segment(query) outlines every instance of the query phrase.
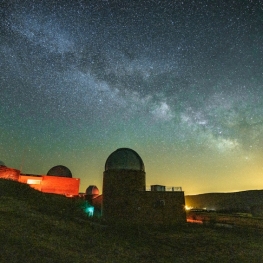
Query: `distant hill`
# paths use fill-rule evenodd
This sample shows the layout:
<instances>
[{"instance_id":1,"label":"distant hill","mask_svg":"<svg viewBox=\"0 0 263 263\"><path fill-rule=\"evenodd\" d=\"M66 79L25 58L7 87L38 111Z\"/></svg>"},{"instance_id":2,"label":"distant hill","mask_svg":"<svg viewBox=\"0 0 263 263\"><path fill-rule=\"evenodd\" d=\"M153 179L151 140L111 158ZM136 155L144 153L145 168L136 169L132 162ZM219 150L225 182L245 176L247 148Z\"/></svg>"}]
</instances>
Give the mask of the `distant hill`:
<instances>
[{"instance_id":1,"label":"distant hill","mask_svg":"<svg viewBox=\"0 0 263 263\"><path fill-rule=\"evenodd\" d=\"M227 193L208 193L196 195L191 195L185 196L186 205L195 208L205 208L209 210L226 210L231 211L229 210L240 212L252 212L258 208L263 209L263 190L250 190L248 191L235 192Z\"/></svg>"}]
</instances>

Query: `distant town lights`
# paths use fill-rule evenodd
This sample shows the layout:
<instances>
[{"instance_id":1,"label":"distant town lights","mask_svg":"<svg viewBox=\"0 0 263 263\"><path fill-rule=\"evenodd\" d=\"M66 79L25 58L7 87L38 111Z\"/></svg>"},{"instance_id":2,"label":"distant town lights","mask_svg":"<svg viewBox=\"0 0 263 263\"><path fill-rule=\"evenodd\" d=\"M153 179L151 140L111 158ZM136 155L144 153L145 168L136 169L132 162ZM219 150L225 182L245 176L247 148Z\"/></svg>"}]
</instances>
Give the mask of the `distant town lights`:
<instances>
[{"instance_id":1,"label":"distant town lights","mask_svg":"<svg viewBox=\"0 0 263 263\"><path fill-rule=\"evenodd\" d=\"M187 210L187 211L192 209L194 207L192 207L185 205L185 210Z\"/></svg>"}]
</instances>

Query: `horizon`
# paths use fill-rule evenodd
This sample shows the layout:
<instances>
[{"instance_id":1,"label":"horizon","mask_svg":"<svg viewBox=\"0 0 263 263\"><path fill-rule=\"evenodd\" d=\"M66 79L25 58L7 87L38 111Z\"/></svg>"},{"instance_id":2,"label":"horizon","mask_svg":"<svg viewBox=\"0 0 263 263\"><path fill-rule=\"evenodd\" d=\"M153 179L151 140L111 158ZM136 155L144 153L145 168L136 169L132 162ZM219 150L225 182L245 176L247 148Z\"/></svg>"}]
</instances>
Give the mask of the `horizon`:
<instances>
[{"instance_id":1,"label":"horizon","mask_svg":"<svg viewBox=\"0 0 263 263\"><path fill-rule=\"evenodd\" d=\"M186 193L182 187L182 190L185 194L185 196L206 195L204 194L217 194L234 193L252 191L263 191L263 187L261 190L260 188L256 189L246 189L240 190L224 191L209 192L199 193ZM38 174L36 173L27 173L23 172L16 168L7 166L2 162L0 160L0 165L4 166L8 168L15 169L20 171L20 174L27 175L41 176L48 175L45 173ZM80 186L79 193L85 193L86 189L90 186L93 184L89 184L87 187L82 185L82 189L81 186L81 179L80 181ZM182 186L169 185L161 185L166 187L167 190L167 188L176 187L180 187ZM96 185L98 188L100 195L102 195L102 185L100 186ZM154 184L150 184L152 185L147 184L146 185L146 190L148 187L148 189L153 185L156 185ZM72 178L80 178L73 175ZM146 181L147 183L147 180Z\"/></svg>"}]
</instances>

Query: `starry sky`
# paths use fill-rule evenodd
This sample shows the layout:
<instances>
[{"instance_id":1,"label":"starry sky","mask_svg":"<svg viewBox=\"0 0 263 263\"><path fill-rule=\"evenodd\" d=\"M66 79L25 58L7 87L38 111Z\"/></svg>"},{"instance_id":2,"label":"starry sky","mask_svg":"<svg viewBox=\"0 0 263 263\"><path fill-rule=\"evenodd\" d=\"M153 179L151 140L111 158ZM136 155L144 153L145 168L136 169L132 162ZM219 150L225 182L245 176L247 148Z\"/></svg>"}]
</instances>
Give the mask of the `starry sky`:
<instances>
[{"instance_id":1,"label":"starry sky","mask_svg":"<svg viewBox=\"0 0 263 263\"><path fill-rule=\"evenodd\" d=\"M256 189L263 189L263 0L212 1L208 0L172 0L152 0L130 1L113 0L43 1L18 1L1 0L0 6L0 161L13 168L22 169L23 173L46 174L51 167L59 164L67 166L76 177L81 179L80 191L84 191L89 185L96 184L101 191L104 167L107 157L118 148L127 147L136 151L144 161L147 185L158 184L169 186L181 186L187 195L210 192L226 192Z\"/></svg>"}]
</instances>

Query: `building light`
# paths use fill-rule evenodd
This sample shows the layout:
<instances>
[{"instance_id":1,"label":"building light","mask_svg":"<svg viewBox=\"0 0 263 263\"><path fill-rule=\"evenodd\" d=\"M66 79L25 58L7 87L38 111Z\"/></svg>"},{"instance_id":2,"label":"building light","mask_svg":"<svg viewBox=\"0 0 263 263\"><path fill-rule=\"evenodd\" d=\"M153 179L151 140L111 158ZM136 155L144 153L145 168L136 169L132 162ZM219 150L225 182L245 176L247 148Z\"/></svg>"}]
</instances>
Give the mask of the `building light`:
<instances>
[{"instance_id":1,"label":"building light","mask_svg":"<svg viewBox=\"0 0 263 263\"><path fill-rule=\"evenodd\" d=\"M92 206L88 207L85 209L85 212L89 215L87 216L92 217L94 213L94 207Z\"/></svg>"},{"instance_id":2,"label":"building light","mask_svg":"<svg viewBox=\"0 0 263 263\"><path fill-rule=\"evenodd\" d=\"M28 179L27 182L27 184L31 185L32 184L41 184L41 180L32 179Z\"/></svg>"},{"instance_id":3,"label":"building light","mask_svg":"<svg viewBox=\"0 0 263 263\"><path fill-rule=\"evenodd\" d=\"M86 202L83 208L84 212L90 217L93 217L94 211L94 206L91 205L87 202Z\"/></svg>"},{"instance_id":4,"label":"building light","mask_svg":"<svg viewBox=\"0 0 263 263\"><path fill-rule=\"evenodd\" d=\"M192 209L192 207L185 205L185 210L188 211Z\"/></svg>"}]
</instances>

